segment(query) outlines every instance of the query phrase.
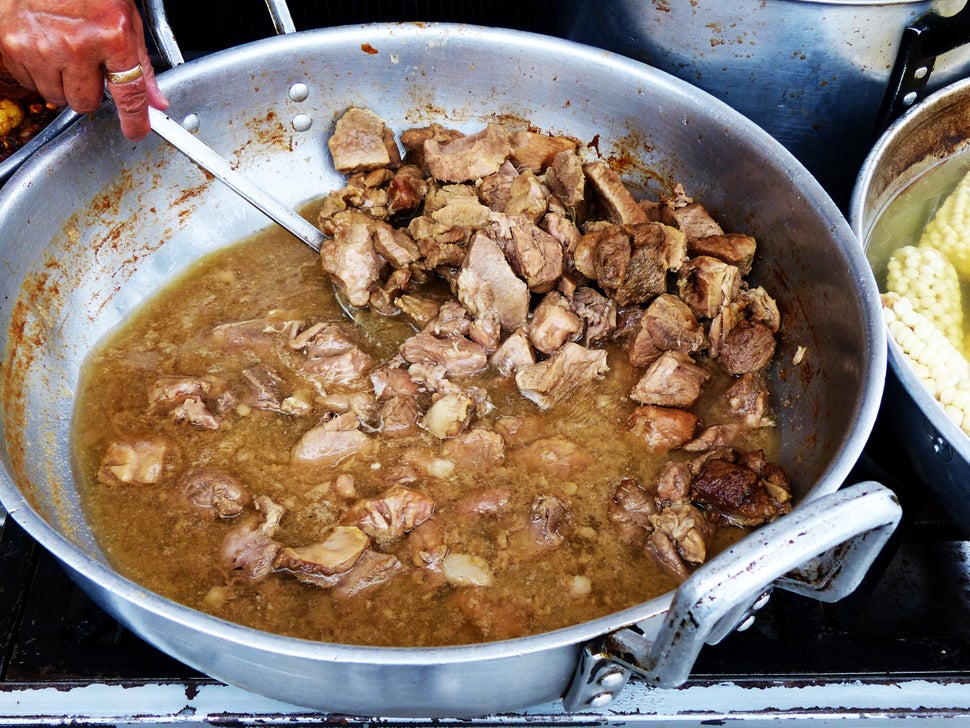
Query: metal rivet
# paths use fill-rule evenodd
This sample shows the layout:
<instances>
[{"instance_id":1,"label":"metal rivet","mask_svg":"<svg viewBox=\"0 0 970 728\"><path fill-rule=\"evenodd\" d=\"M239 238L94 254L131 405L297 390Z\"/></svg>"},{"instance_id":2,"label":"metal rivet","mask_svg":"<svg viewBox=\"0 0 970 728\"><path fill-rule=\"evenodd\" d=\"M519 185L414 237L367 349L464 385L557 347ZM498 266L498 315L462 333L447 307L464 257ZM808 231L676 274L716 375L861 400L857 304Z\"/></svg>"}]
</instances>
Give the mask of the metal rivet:
<instances>
[{"instance_id":1,"label":"metal rivet","mask_svg":"<svg viewBox=\"0 0 970 728\"><path fill-rule=\"evenodd\" d=\"M938 435L932 438L931 445L934 452L942 462L948 463L952 460L953 454L952 450L948 442L941 436Z\"/></svg>"},{"instance_id":2,"label":"metal rivet","mask_svg":"<svg viewBox=\"0 0 970 728\"><path fill-rule=\"evenodd\" d=\"M598 679L597 682L600 686L611 690L623 686L626 681L626 677L624 673L621 669L613 669L605 671Z\"/></svg>"},{"instance_id":3,"label":"metal rivet","mask_svg":"<svg viewBox=\"0 0 970 728\"><path fill-rule=\"evenodd\" d=\"M909 106L913 105L917 100L918 96L916 92L909 92L903 97L902 101L904 105Z\"/></svg>"},{"instance_id":4,"label":"metal rivet","mask_svg":"<svg viewBox=\"0 0 970 728\"><path fill-rule=\"evenodd\" d=\"M614 694L610 692L603 692L591 697L587 702L588 705L593 708L600 708L610 703L614 698Z\"/></svg>"},{"instance_id":5,"label":"metal rivet","mask_svg":"<svg viewBox=\"0 0 970 728\"><path fill-rule=\"evenodd\" d=\"M914 78L918 79L922 79L929 73L929 69L925 66L921 66L914 71Z\"/></svg>"},{"instance_id":6,"label":"metal rivet","mask_svg":"<svg viewBox=\"0 0 970 728\"><path fill-rule=\"evenodd\" d=\"M309 95L309 87L304 83L300 82L292 85L288 91L288 95L291 100L297 102L301 102L307 99Z\"/></svg>"},{"instance_id":7,"label":"metal rivet","mask_svg":"<svg viewBox=\"0 0 970 728\"><path fill-rule=\"evenodd\" d=\"M182 127L191 132L197 131L200 127L200 118L195 112L184 117L181 123Z\"/></svg>"},{"instance_id":8,"label":"metal rivet","mask_svg":"<svg viewBox=\"0 0 970 728\"><path fill-rule=\"evenodd\" d=\"M311 127L312 123L311 117L305 114L298 114L292 118L292 125L295 130L299 132L307 131Z\"/></svg>"},{"instance_id":9,"label":"metal rivet","mask_svg":"<svg viewBox=\"0 0 970 728\"><path fill-rule=\"evenodd\" d=\"M770 601L771 591L766 591L760 595L752 605L750 610L756 611L760 610Z\"/></svg>"},{"instance_id":10,"label":"metal rivet","mask_svg":"<svg viewBox=\"0 0 970 728\"><path fill-rule=\"evenodd\" d=\"M754 624L755 620L754 615L749 615L739 623L735 631L742 632L750 628Z\"/></svg>"}]
</instances>

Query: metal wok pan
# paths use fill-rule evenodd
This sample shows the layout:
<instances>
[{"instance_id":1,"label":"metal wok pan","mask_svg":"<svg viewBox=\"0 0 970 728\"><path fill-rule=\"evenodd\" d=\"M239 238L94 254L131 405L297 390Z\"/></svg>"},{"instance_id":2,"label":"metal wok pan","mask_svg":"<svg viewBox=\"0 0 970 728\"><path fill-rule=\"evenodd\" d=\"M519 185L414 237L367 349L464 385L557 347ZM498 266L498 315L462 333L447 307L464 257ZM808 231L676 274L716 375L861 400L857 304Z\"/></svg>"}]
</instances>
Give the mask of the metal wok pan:
<instances>
[{"instance_id":1,"label":"metal wok pan","mask_svg":"<svg viewBox=\"0 0 970 728\"><path fill-rule=\"evenodd\" d=\"M885 375L885 338L872 271L841 214L805 169L767 134L703 92L641 64L569 42L517 32L467 26L392 24L291 33L208 56L160 75L172 114L286 203L296 206L343 183L330 167L326 141L336 118L350 105L369 106L397 130L434 121L476 131L487 119L526 120L543 130L568 133L628 162L628 177L653 194L679 180L729 228L753 232L762 243L753 277L776 295L785 321L774 376L784 446L782 460L794 480L796 510L710 563L678 591L616 614L555 632L502 642L447 648L395 649L326 644L280 637L218 620L151 594L111 569L80 509L71 466L70 423L79 367L92 345L163 284L200 256L267 226L265 219L155 136L136 145L123 140L109 105L59 136L21 168L0 193L2 396L0 499L12 517L60 560L75 580L103 607L148 642L216 678L289 702L344 713L407 716L466 716L519 708L567 694L567 707L582 710L608 702L634 668L660 686L683 682L702 643L727 633L779 576L781 586L835 600L853 588L900 515L889 491L874 483L836 492L860 453L875 419Z\"/></svg>"}]
</instances>

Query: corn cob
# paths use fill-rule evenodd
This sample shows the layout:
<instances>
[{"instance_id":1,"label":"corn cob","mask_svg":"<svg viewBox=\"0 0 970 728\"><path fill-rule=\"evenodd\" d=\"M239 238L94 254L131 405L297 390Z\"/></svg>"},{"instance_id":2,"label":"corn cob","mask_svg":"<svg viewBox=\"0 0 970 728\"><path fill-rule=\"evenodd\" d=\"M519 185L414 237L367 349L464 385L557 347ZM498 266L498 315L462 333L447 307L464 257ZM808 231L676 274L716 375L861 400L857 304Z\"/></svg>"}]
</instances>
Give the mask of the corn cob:
<instances>
[{"instance_id":1,"label":"corn cob","mask_svg":"<svg viewBox=\"0 0 970 728\"><path fill-rule=\"evenodd\" d=\"M949 417L968 434L970 434L970 363L926 317L915 311L911 303L906 297L890 292L881 295L884 319L890 334L902 351L914 372L932 395L943 407Z\"/></svg>"},{"instance_id":2,"label":"corn cob","mask_svg":"<svg viewBox=\"0 0 970 728\"><path fill-rule=\"evenodd\" d=\"M888 263L887 282L888 291L897 293L909 299L914 310L927 318L942 332L958 351L964 352L963 313L960 286L956 271L946 258L935 248L927 247L904 246L894 252Z\"/></svg>"},{"instance_id":3,"label":"corn cob","mask_svg":"<svg viewBox=\"0 0 970 728\"><path fill-rule=\"evenodd\" d=\"M943 202L923 231L919 241L919 246L936 248L953 264L962 281L970 279L970 173L967 173Z\"/></svg>"}]
</instances>

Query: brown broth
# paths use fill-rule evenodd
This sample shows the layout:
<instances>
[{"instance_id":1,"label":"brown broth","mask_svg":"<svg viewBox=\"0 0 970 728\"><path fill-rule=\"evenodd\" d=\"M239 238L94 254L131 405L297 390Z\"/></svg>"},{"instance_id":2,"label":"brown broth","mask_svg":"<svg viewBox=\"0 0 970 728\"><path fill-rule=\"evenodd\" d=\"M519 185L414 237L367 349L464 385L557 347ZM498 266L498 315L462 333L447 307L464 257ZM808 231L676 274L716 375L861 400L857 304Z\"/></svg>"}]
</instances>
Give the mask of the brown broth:
<instances>
[{"instance_id":1,"label":"brown broth","mask_svg":"<svg viewBox=\"0 0 970 728\"><path fill-rule=\"evenodd\" d=\"M512 635L503 624L502 609L533 634L568 626L624 609L672 590L678 584L643 549L617 541L607 512L616 479L630 475L649 485L669 455L652 453L623 427L633 406L627 395L636 377L622 350L609 350L610 375L603 381L543 414L507 380L481 378L499 414L525 416L535 437L564 436L579 444L587 456L587 466L568 471L553 463L545 468L518 467L519 451L508 447L506 463L490 469L466 467L460 461L446 477L429 478L418 486L436 501L436 518L443 518L449 538L465 552L486 559L496 576L491 587L454 587L437 583L411 561L405 539L388 547L409 567L387 583L348 599L278 572L258 584L230 581L218 555L224 538L239 522L187 507L174 485L179 473L198 463L228 470L255 495L264 493L286 509L276 539L293 547L321 541L351 502L335 493L331 483L339 472L353 474L359 497L374 497L389 486L383 475L415 454L437 457L442 444L429 434L384 442L374 438L364 452L334 468L316 470L290 465L289 452L302 433L316 423L323 410L302 417L259 411L229 418L219 431L205 431L147 412L147 388L162 374L230 376L254 361L230 357L206 344L213 325L263 316L272 309L284 309L308 321L338 321L344 318L315 254L280 231L269 231L208 256L146 304L90 356L82 373L73 431L83 505L110 563L122 574L165 597L234 622L295 637L350 644L424 646L470 643ZM105 447L119 436L157 432L177 443L178 456L163 483L149 486L104 485L96 477ZM568 505L572 528L564 545L540 557L524 557L515 549L535 495L555 496ZM493 485L512 486L514 507L500 517L453 518L452 504L468 492ZM362 349L387 357L413 331L402 322L372 314L362 316ZM456 605L462 589L478 589L495 630L483 630ZM771 427L738 447L763 448L770 459L778 455L777 435ZM743 529L721 526L709 550L715 553L745 534ZM725 378L708 383L700 413L730 384ZM574 592L576 579L591 586L587 595Z\"/></svg>"}]
</instances>

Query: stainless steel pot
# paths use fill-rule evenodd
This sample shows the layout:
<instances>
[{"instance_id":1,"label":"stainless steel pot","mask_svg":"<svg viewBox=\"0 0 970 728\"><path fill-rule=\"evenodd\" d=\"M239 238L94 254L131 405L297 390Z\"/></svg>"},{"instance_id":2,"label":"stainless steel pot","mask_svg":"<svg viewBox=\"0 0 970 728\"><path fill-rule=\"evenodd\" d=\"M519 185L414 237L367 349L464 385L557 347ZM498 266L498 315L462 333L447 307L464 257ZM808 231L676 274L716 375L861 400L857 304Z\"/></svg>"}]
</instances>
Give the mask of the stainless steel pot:
<instances>
[{"instance_id":1,"label":"stainless steel pot","mask_svg":"<svg viewBox=\"0 0 970 728\"><path fill-rule=\"evenodd\" d=\"M686 2L663 0L623 0L607 3L565 0L560 12L565 37L624 54L671 73L715 95L760 125L788 148L812 172L840 205L846 205L860 164L883 127L877 130L882 105L912 104L923 91L933 91L970 73L970 48L953 49L970 40L970 16L944 22L936 15L951 16L965 6L965 0L697 0Z\"/></svg>"},{"instance_id":2,"label":"stainless steel pot","mask_svg":"<svg viewBox=\"0 0 970 728\"><path fill-rule=\"evenodd\" d=\"M904 115L890 127L873 148L863 164L851 199L850 218L854 232L863 243L876 274L884 279L886 266L893 250L903 244L915 244L927 219L919 216L900 221L894 246L885 240L874 244L873 231L889 204L911 185L946 162L959 163L960 158L970 165L970 79L965 79L936 92ZM951 420L922 384L894 342L889 340L890 375L887 380L886 403L894 413L889 422L922 480L932 488L941 503L966 533L970 534L970 438Z\"/></svg>"},{"instance_id":3,"label":"stainless steel pot","mask_svg":"<svg viewBox=\"0 0 970 728\"><path fill-rule=\"evenodd\" d=\"M201 256L267 225L258 213L155 136L135 145L123 140L109 105L77 124L31 159L0 191L0 343L3 347L0 498L12 517L57 557L91 597L148 642L216 678L296 704L347 713L410 716L462 716L514 709L564 695L571 709L588 709L607 702L634 668L659 686L682 682L702 644L731 630L773 584L835 600L853 588L900 515L889 491L871 482L837 492L861 451L875 420L884 381L886 348L873 274L841 213L808 172L776 141L726 106L675 78L632 61L557 39L466 25L392 24L292 33L208 56L160 75L173 115L282 201L296 207L343 183L331 166L326 141L336 119L349 105L369 106L397 130L434 121L476 131L488 120L525 120L546 131L567 133L627 162L628 179L653 195L677 181L707 206L728 229L752 232L762 242L753 277L777 295L785 323L774 377L783 445L782 462L793 478L796 510L704 567L678 591L625 611L556 632L503 642L433 649L369 648L294 640L230 624L162 599L120 576L108 563L81 511L71 465L70 424L79 369L90 348L163 284Z\"/></svg>"},{"instance_id":4,"label":"stainless steel pot","mask_svg":"<svg viewBox=\"0 0 970 728\"><path fill-rule=\"evenodd\" d=\"M28 158L78 119L80 115L70 109L65 109L49 124L37 134L26 144L4 160L0 161L0 184L6 181Z\"/></svg>"}]
</instances>

